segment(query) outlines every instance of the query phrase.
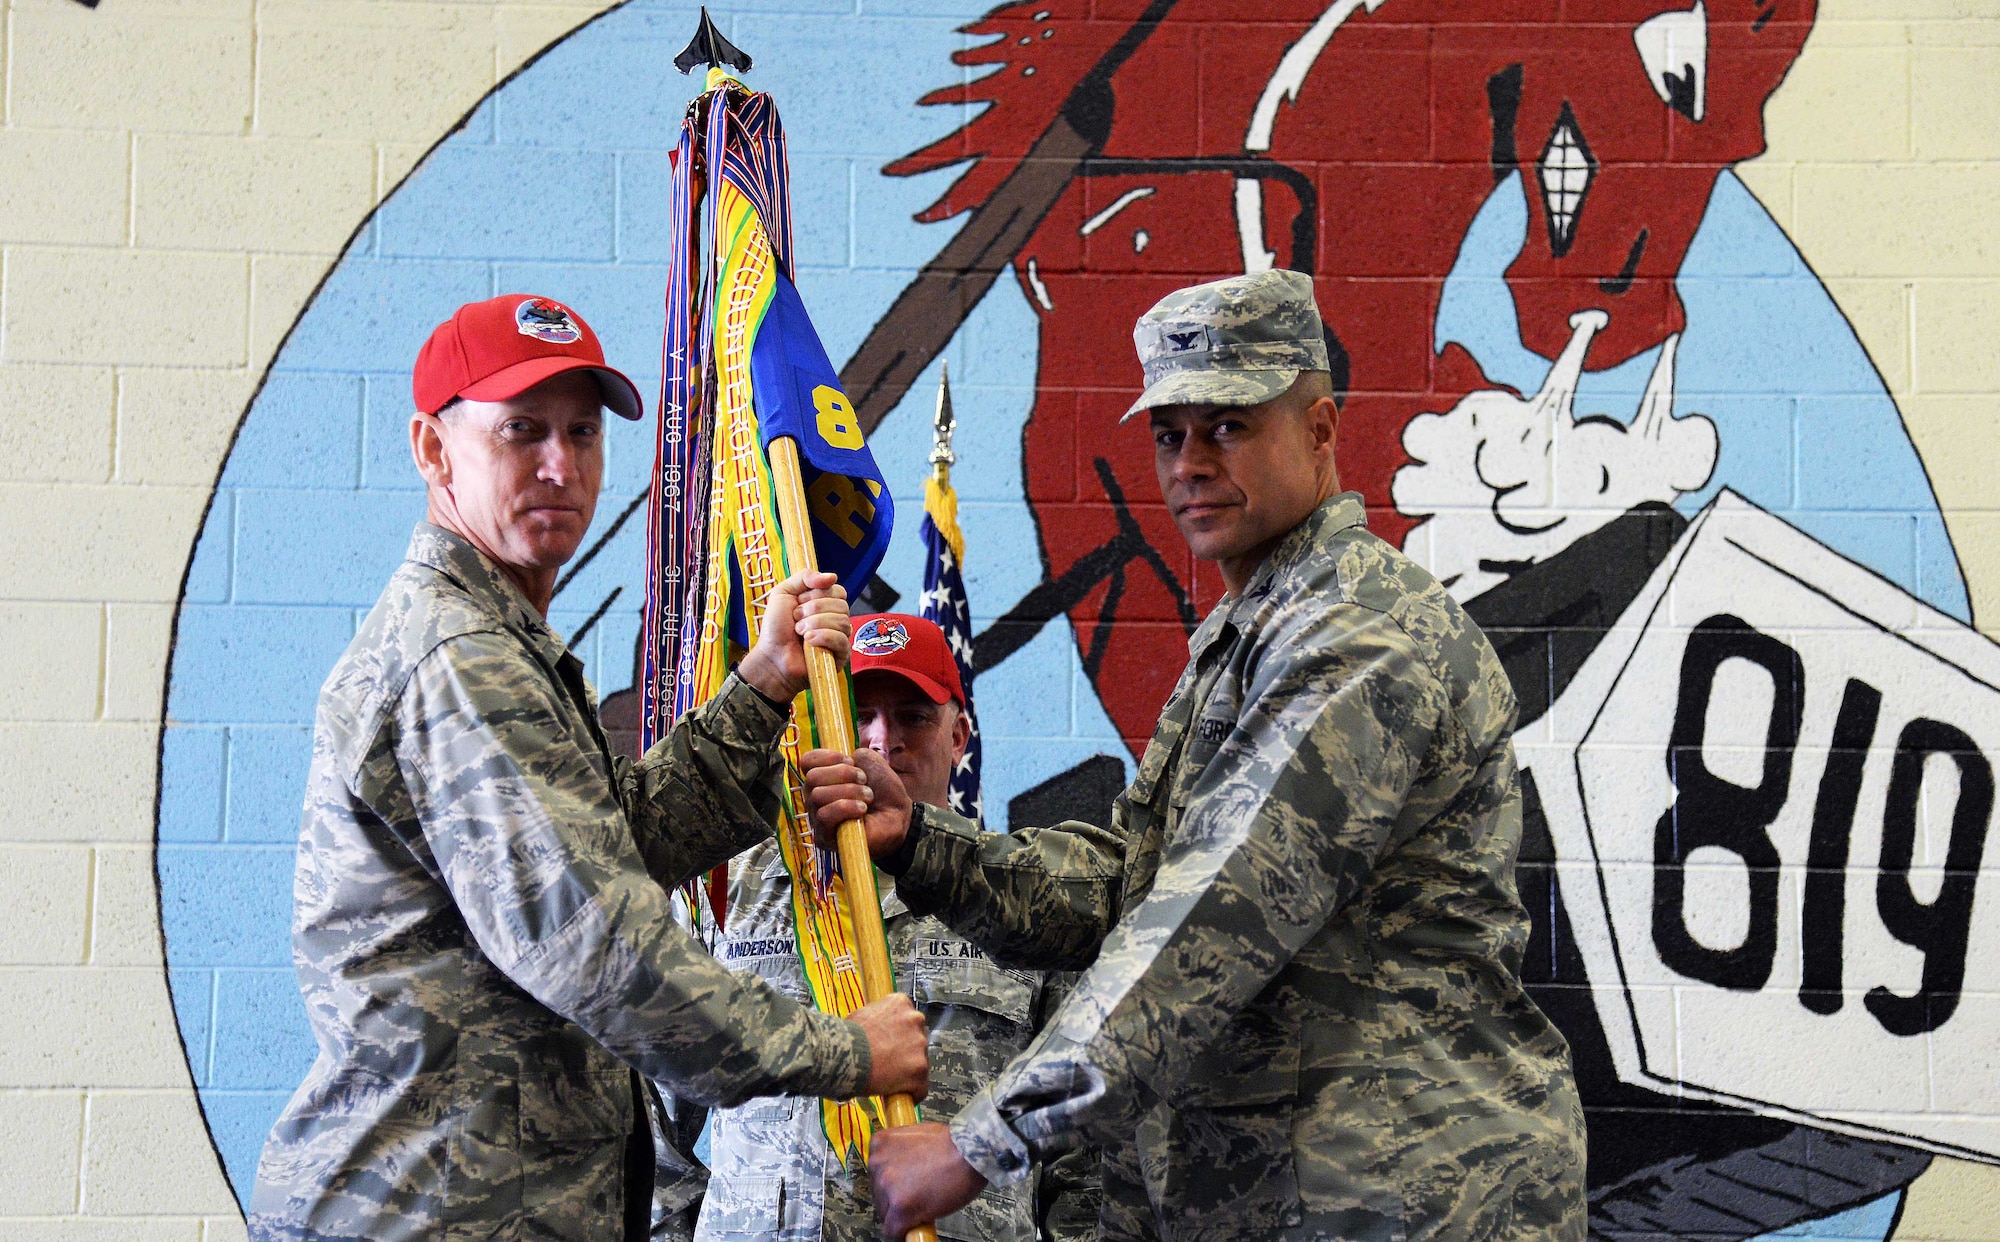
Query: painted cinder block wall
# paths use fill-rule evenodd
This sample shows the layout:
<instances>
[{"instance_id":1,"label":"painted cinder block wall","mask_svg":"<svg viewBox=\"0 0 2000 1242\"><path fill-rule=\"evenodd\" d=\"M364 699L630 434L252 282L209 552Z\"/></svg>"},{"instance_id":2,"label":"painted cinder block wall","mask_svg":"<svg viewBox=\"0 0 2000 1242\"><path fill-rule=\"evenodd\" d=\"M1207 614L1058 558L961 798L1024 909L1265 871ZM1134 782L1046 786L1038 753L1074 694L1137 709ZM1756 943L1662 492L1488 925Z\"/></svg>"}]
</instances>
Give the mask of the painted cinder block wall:
<instances>
[{"instance_id":1,"label":"painted cinder block wall","mask_svg":"<svg viewBox=\"0 0 2000 1242\"><path fill-rule=\"evenodd\" d=\"M617 362L652 374L663 148L659 122L688 91L658 54L684 36L685 5L636 6L619 41L577 39L512 94L480 102L518 67L599 13L599 5L300 0L7 0L0 192L0 527L12 536L0 569L6 660L0 693L0 1134L0 1235L25 1238L236 1237L245 1159L308 1058L282 945L294 804L312 690L395 558L414 510L400 438L407 361L422 333L458 300L525 284L573 300L600 324ZM2000 229L1988 208L2000 186L1994 14L1964 0L1917 0L1892 7L1827 4L1764 118L1770 150L1736 171L1835 300L1894 399L1937 497L1977 623L1999 634L2000 533L1991 496L2000 398ZM753 80L790 108L806 296L838 361L955 226L911 221L955 175L884 179L881 167L969 119L954 108L910 109L921 93L966 77L945 55L981 42L923 5L766 0L730 6L730 30L771 66ZM991 621L1045 572L1023 497L1022 422L1034 398L1035 286L1013 272L954 342L975 611ZM1098 753L1124 757L1066 622L1057 618L983 710L999 803ZM2000 1175L1969 1161L1937 1159L1900 1200L1894 1238L1985 1238L2000 1206ZM628 683L637 554L630 527L558 607L558 627L573 633L617 585L633 583L581 648L600 687ZM914 515L928 379L876 439ZM642 483L648 450L633 436L615 443L600 530ZM913 521L884 573L914 601ZM1936 1100L1938 1112L2000 1113L1992 1067L1982 1098ZM871 133L869 99L891 97L904 129ZM462 120L467 123L375 217L370 215Z\"/></svg>"}]
</instances>

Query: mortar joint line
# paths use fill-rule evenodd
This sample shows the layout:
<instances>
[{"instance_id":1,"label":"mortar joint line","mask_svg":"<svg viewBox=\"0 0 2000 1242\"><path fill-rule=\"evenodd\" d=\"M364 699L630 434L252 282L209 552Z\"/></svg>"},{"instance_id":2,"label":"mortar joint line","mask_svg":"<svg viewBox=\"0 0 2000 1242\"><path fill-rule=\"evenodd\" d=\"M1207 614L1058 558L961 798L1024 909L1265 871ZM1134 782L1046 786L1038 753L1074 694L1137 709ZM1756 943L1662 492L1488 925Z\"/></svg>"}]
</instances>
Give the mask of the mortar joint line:
<instances>
[{"instance_id":1,"label":"mortar joint line","mask_svg":"<svg viewBox=\"0 0 2000 1242\"><path fill-rule=\"evenodd\" d=\"M138 170L138 132L136 128L127 134L127 235L126 244L128 248L136 249Z\"/></svg>"},{"instance_id":2,"label":"mortar joint line","mask_svg":"<svg viewBox=\"0 0 2000 1242\"><path fill-rule=\"evenodd\" d=\"M260 124L261 80L261 0L254 0L251 11L251 51L250 79L251 93L250 105L246 118L247 129L246 136L255 134Z\"/></svg>"},{"instance_id":3,"label":"mortar joint line","mask_svg":"<svg viewBox=\"0 0 2000 1242\"><path fill-rule=\"evenodd\" d=\"M93 844L87 852L86 887L84 910L83 943L82 964L87 967L91 964L95 953L94 933L97 892L100 876L99 848Z\"/></svg>"},{"instance_id":4,"label":"mortar joint line","mask_svg":"<svg viewBox=\"0 0 2000 1242\"><path fill-rule=\"evenodd\" d=\"M98 637L100 648L98 664L94 717L101 722L107 718L110 668L109 602L98 605Z\"/></svg>"},{"instance_id":5,"label":"mortar joint line","mask_svg":"<svg viewBox=\"0 0 2000 1242\"><path fill-rule=\"evenodd\" d=\"M77 1160L72 1204L75 1212L80 1215L84 1212L86 1193L88 1135L90 1129L92 1108L94 1101L93 1093L87 1089L83 1092L83 1101L75 1141Z\"/></svg>"},{"instance_id":6,"label":"mortar joint line","mask_svg":"<svg viewBox=\"0 0 2000 1242\"><path fill-rule=\"evenodd\" d=\"M111 395L112 404L110 425L109 466L107 482L115 484L122 481L121 456L124 401L124 368L114 365L111 369L112 390Z\"/></svg>"},{"instance_id":7,"label":"mortar joint line","mask_svg":"<svg viewBox=\"0 0 2000 1242\"><path fill-rule=\"evenodd\" d=\"M0 15L0 43L4 43L4 48L0 48L0 124L11 125L11 98L14 34L14 11L10 2L4 15Z\"/></svg>"}]
</instances>

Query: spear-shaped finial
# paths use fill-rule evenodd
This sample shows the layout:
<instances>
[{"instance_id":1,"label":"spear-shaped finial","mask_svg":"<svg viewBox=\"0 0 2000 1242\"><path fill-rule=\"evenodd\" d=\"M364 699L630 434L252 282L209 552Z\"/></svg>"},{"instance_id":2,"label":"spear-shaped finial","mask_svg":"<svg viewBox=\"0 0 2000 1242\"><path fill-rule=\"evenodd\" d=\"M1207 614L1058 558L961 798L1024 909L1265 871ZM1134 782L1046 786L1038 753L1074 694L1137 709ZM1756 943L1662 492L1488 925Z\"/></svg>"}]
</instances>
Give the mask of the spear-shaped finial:
<instances>
[{"instance_id":1,"label":"spear-shaped finial","mask_svg":"<svg viewBox=\"0 0 2000 1242\"><path fill-rule=\"evenodd\" d=\"M752 67L752 58L727 40L716 27L704 5L702 9L698 29L690 43L675 59L674 64L684 74L690 73L698 65L727 66L739 72L748 72Z\"/></svg>"},{"instance_id":2,"label":"spear-shaped finial","mask_svg":"<svg viewBox=\"0 0 2000 1242\"><path fill-rule=\"evenodd\" d=\"M948 483L950 468L957 458L951 446L955 421L949 387L948 363L941 363L940 380L934 424L934 445L929 459L935 476L940 484Z\"/></svg>"}]
</instances>

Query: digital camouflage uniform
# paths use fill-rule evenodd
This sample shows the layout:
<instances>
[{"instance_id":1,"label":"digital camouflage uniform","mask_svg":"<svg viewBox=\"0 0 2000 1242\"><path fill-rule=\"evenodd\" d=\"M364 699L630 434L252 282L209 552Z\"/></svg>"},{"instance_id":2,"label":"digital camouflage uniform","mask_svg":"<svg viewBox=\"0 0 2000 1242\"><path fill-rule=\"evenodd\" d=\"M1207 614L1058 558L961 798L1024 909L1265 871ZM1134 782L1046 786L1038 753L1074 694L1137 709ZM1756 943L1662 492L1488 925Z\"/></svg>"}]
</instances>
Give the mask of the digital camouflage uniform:
<instances>
[{"instance_id":1,"label":"digital camouflage uniform","mask_svg":"<svg viewBox=\"0 0 2000 1242\"><path fill-rule=\"evenodd\" d=\"M1108 829L1079 823L989 835L949 812L921 806L901 853L885 863L913 910L939 913L1001 962L1089 970L1046 1031L953 1121L955 1144L981 1174L1004 1184L1050 1153L1082 1140L1105 1144L1105 1235L1118 1238L1583 1239L1585 1129L1564 1039L1524 992L1518 971L1530 927L1513 879L1522 818L1512 745L1515 698L1490 644L1431 575L1367 531L1358 494L1334 496L1280 542L1239 597L1226 597L1190 639L1190 661Z\"/></svg>"},{"instance_id":2,"label":"digital camouflage uniform","mask_svg":"<svg viewBox=\"0 0 2000 1242\"><path fill-rule=\"evenodd\" d=\"M711 1114L710 1176L695 1234L697 1242L722 1242L753 1236L773 1242L861 1242L879 1237L869 1181L843 1167L825 1137L817 1098L763 1098ZM935 918L918 918L890 888L883 895L883 916L898 985L923 1011L930 1028L930 1092L922 1107L927 1120L948 1120L1026 1046L1062 994L1064 977L1002 967ZM732 862L727 925L715 952L731 970L754 973L786 994L809 1004L809 991L796 949L790 876L774 841L767 841ZM969 1206L937 1222L940 1236L971 1242L1036 1242L1038 1175L1007 1184L991 1186ZM1084 1230L1066 1237L1095 1236L1095 1212Z\"/></svg>"},{"instance_id":3,"label":"digital camouflage uniform","mask_svg":"<svg viewBox=\"0 0 2000 1242\"><path fill-rule=\"evenodd\" d=\"M736 678L637 763L609 755L581 665L516 588L461 538L419 524L403 563L322 689L297 860L293 958L321 1052L267 1140L251 1205L251 1235L268 1239L619 1238L626 1196L624 1159L635 1108L633 1067L691 1100L731 1105L758 1093L853 1095L866 1087L870 1053L859 1025L801 1008L764 984L729 973L673 921L664 887L718 863L767 834L777 807L780 710Z\"/></svg>"}]
</instances>

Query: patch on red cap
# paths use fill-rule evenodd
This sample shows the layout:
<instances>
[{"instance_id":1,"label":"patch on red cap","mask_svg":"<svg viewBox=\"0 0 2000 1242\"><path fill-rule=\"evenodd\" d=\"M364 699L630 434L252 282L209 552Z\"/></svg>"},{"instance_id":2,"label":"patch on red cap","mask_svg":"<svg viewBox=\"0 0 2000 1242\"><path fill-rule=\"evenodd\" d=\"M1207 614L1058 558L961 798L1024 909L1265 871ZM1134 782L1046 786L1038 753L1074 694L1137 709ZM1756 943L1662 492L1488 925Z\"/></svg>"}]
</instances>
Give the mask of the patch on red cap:
<instances>
[{"instance_id":1,"label":"patch on red cap","mask_svg":"<svg viewBox=\"0 0 2000 1242\"><path fill-rule=\"evenodd\" d=\"M852 643L852 651L865 656L886 656L902 650L908 646L910 638L907 628L901 623L886 617L879 617L865 623L855 631Z\"/></svg>"},{"instance_id":2,"label":"patch on red cap","mask_svg":"<svg viewBox=\"0 0 2000 1242\"><path fill-rule=\"evenodd\" d=\"M560 304L541 298L529 298L518 305L514 313L517 330L520 334L553 344L569 344L579 341L583 334L570 312Z\"/></svg>"}]
</instances>

